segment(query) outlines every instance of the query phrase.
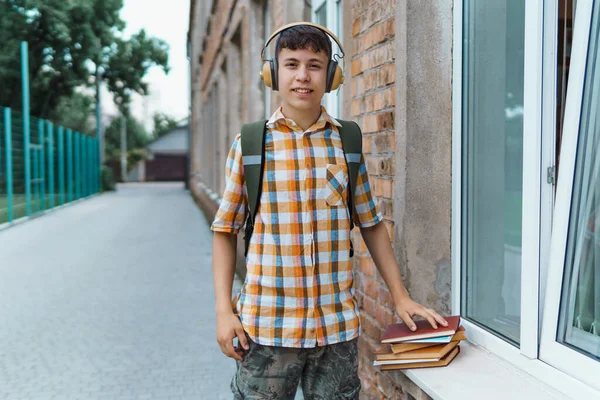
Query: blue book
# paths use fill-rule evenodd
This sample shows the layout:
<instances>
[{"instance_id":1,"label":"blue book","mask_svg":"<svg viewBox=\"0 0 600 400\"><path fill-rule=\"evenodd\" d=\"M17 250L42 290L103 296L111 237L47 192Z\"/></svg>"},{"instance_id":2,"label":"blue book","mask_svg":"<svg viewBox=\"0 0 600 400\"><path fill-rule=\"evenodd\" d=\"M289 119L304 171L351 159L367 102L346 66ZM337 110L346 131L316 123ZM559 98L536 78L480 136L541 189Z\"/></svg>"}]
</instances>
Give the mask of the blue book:
<instances>
[{"instance_id":1,"label":"blue book","mask_svg":"<svg viewBox=\"0 0 600 400\"><path fill-rule=\"evenodd\" d=\"M452 335L447 335L449 336L442 336L438 337L426 338L411 340L405 341L402 343L448 343L451 341Z\"/></svg>"}]
</instances>

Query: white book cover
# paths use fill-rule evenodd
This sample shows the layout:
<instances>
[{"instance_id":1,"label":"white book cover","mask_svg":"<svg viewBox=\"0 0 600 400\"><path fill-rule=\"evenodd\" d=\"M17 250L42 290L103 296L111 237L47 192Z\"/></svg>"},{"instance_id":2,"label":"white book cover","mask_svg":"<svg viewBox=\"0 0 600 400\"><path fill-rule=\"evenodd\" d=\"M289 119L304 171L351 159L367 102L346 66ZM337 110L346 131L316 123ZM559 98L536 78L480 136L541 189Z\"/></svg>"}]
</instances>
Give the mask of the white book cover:
<instances>
[{"instance_id":1,"label":"white book cover","mask_svg":"<svg viewBox=\"0 0 600 400\"><path fill-rule=\"evenodd\" d=\"M397 360L388 360L374 361L373 365L376 366L389 365L408 364L415 363L432 362L436 362L440 360L440 358L435 358L431 359L419 359Z\"/></svg>"}]
</instances>

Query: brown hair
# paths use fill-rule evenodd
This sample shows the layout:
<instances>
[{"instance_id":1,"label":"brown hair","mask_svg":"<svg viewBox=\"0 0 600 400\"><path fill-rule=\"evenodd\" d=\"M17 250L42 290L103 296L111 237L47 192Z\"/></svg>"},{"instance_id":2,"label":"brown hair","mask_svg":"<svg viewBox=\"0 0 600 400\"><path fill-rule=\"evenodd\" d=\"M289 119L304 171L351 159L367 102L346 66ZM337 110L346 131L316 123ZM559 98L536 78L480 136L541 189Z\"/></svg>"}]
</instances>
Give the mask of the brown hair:
<instances>
[{"instance_id":1,"label":"brown hair","mask_svg":"<svg viewBox=\"0 0 600 400\"><path fill-rule=\"evenodd\" d=\"M283 49L295 50L302 49L309 49L317 53L323 51L329 59L331 57L332 51L331 42L328 35L321 30L315 27L307 25L298 25L281 32L276 41L275 55L277 58L282 48Z\"/></svg>"}]
</instances>

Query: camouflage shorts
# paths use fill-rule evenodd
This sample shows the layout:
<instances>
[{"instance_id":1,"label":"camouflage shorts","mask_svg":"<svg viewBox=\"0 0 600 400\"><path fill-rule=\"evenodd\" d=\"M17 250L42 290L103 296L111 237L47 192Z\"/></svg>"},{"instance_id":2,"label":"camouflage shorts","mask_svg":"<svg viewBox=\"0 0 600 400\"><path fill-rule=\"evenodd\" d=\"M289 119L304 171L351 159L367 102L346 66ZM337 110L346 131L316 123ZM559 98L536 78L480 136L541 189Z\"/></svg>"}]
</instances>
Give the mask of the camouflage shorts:
<instances>
[{"instance_id":1,"label":"camouflage shorts","mask_svg":"<svg viewBox=\"0 0 600 400\"><path fill-rule=\"evenodd\" d=\"M300 383L305 400L351 400L358 399L361 386L358 374L358 358L357 339L346 342L315 348L289 348L265 346L259 345L248 339L250 349L243 354L243 361L237 361L237 370L231 382L231 388L234 394L234 400L245 399L293 400Z\"/></svg>"}]
</instances>

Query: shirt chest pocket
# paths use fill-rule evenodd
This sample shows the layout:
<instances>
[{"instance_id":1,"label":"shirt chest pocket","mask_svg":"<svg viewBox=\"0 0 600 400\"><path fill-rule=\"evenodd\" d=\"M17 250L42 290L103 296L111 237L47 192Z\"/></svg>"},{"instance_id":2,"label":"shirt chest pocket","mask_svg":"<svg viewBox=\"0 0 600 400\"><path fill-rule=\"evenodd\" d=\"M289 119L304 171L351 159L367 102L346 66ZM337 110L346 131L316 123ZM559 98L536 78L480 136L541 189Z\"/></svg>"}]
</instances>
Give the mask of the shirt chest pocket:
<instances>
[{"instance_id":1,"label":"shirt chest pocket","mask_svg":"<svg viewBox=\"0 0 600 400\"><path fill-rule=\"evenodd\" d=\"M326 169L326 186L324 191L324 195L326 202L329 206L345 206L344 196L348 183L348 177L347 168L345 165L335 164L327 164Z\"/></svg>"}]
</instances>

